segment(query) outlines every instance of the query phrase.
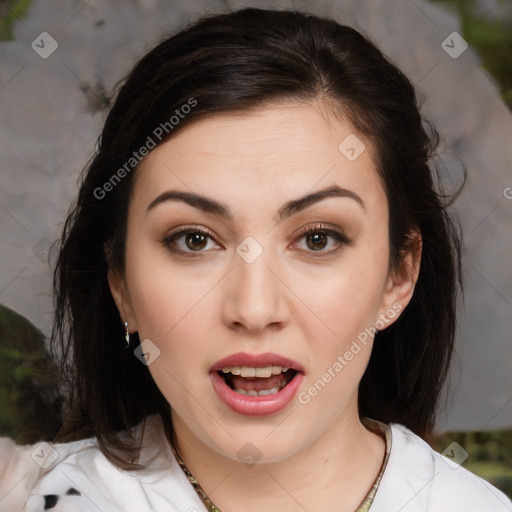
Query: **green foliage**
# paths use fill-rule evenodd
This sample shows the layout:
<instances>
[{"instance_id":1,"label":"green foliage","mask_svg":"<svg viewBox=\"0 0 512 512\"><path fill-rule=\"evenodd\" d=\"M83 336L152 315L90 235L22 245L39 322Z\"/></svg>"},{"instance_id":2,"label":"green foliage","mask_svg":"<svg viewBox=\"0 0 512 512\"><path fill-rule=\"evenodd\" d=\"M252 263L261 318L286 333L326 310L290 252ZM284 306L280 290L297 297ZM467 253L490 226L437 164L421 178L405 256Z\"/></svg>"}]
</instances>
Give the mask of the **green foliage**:
<instances>
[{"instance_id":1,"label":"green foliage","mask_svg":"<svg viewBox=\"0 0 512 512\"><path fill-rule=\"evenodd\" d=\"M488 481L501 490L512 499L512 429L492 431L448 432L435 438L431 444L436 451L442 452L453 442L457 442L468 454L467 460L463 462L462 466Z\"/></svg>"},{"instance_id":2,"label":"green foliage","mask_svg":"<svg viewBox=\"0 0 512 512\"><path fill-rule=\"evenodd\" d=\"M488 20L485 15L476 15L474 8L474 0L442 0L436 2L457 12L460 17L462 29L462 35L472 48L476 50L481 57L484 69L495 79L501 91L502 100L512 109L512 20Z\"/></svg>"},{"instance_id":3,"label":"green foliage","mask_svg":"<svg viewBox=\"0 0 512 512\"><path fill-rule=\"evenodd\" d=\"M57 391L57 373L44 344L45 339L43 334L25 318L8 308L0 305L0 436L9 436L21 444L35 442L39 440L51 440L60 426L60 411L61 399Z\"/></svg>"},{"instance_id":4,"label":"green foliage","mask_svg":"<svg viewBox=\"0 0 512 512\"><path fill-rule=\"evenodd\" d=\"M21 18L26 16L29 7L31 3L31 0L3 0L0 4L0 40L13 40L13 26L17 19Z\"/></svg>"}]
</instances>

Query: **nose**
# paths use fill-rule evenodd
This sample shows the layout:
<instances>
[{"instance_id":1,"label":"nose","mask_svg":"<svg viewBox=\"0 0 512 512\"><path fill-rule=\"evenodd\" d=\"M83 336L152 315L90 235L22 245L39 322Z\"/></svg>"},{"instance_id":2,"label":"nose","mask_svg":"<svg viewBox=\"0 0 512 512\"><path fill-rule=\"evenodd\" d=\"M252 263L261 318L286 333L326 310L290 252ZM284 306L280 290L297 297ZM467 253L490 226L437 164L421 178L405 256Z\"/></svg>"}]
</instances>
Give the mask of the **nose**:
<instances>
[{"instance_id":1,"label":"nose","mask_svg":"<svg viewBox=\"0 0 512 512\"><path fill-rule=\"evenodd\" d=\"M280 275L279 266L271 259L271 250L264 250L256 260L250 262L237 254L234 255L234 267L226 278L222 315L224 323L231 329L248 332L252 334L261 333L266 330L280 330L289 322L290 313L287 301L287 288L284 277Z\"/></svg>"}]
</instances>

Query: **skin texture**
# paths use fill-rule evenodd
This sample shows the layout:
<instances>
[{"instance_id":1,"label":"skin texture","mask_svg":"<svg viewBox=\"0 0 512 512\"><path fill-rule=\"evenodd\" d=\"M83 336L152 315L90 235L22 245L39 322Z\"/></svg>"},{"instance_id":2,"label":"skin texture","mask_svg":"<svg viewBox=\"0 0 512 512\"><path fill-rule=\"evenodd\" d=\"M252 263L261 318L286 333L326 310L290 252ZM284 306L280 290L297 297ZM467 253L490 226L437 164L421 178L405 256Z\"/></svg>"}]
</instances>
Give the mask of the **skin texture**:
<instances>
[{"instance_id":1,"label":"skin texture","mask_svg":"<svg viewBox=\"0 0 512 512\"><path fill-rule=\"evenodd\" d=\"M306 372L299 391L307 390L351 345L358 335L396 307L403 311L411 297L417 279L421 246L419 239L398 269L389 269L388 202L375 167L371 144L359 134L367 149L352 163L337 148L355 130L346 120L331 115L324 104L277 103L244 113L217 116L194 123L151 152L138 168L128 214L125 276L111 272L108 280L122 319L125 315L131 332L138 331L141 340L150 339L161 352L148 369L172 408L173 420L181 456L207 493L224 512L239 510L261 510L262 495L275 510L355 510L373 482L384 458L384 441L360 424L357 407L358 386L370 356L372 340L306 405L294 400L283 411L267 416L251 417L235 413L220 401L210 384L209 369L217 360L238 352L254 354L272 352L302 363ZM233 219L220 218L179 201L166 201L147 211L148 205L165 190L177 190L205 195L229 206ZM276 224L275 217L283 203L335 184L358 195L365 206L348 197L331 197L320 201ZM161 240L181 228L198 226L212 233L199 248L183 236L172 244L193 257L171 252ZM301 228L325 226L343 233L351 242L342 244L330 236L315 241L301 234ZM235 250L247 236L253 237L264 250L252 263L247 263ZM238 452L251 442L261 459L250 467L240 463ZM387 327L400 316L395 312Z\"/></svg>"}]
</instances>

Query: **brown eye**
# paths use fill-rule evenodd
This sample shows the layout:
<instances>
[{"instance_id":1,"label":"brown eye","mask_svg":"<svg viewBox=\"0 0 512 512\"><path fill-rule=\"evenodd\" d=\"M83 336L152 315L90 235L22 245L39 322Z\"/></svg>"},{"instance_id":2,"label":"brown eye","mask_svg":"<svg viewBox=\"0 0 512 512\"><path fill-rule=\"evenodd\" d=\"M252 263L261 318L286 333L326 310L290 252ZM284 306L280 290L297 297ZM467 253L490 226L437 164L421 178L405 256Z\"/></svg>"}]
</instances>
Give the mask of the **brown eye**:
<instances>
[{"instance_id":1,"label":"brown eye","mask_svg":"<svg viewBox=\"0 0 512 512\"><path fill-rule=\"evenodd\" d=\"M306 236L307 244L310 249L315 250L319 250L324 249L328 242L328 237L323 233L315 233Z\"/></svg>"},{"instance_id":2,"label":"brown eye","mask_svg":"<svg viewBox=\"0 0 512 512\"><path fill-rule=\"evenodd\" d=\"M190 233L185 236L185 242L187 247L193 251L198 250L204 249L207 243L207 237L199 233Z\"/></svg>"},{"instance_id":3,"label":"brown eye","mask_svg":"<svg viewBox=\"0 0 512 512\"><path fill-rule=\"evenodd\" d=\"M350 245L351 241L341 232L339 232L326 226L317 226L304 229L299 239L301 243L304 240L305 249L301 248L306 252L313 253L318 253L317 256L326 256L332 254L340 249L345 245Z\"/></svg>"},{"instance_id":4,"label":"brown eye","mask_svg":"<svg viewBox=\"0 0 512 512\"><path fill-rule=\"evenodd\" d=\"M171 252L186 256L193 256L208 252L208 249L214 248L217 249L221 248L215 243L211 234L203 229L195 228L185 228L166 237L162 240L162 244ZM209 243L212 246L208 247Z\"/></svg>"}]
</instances>

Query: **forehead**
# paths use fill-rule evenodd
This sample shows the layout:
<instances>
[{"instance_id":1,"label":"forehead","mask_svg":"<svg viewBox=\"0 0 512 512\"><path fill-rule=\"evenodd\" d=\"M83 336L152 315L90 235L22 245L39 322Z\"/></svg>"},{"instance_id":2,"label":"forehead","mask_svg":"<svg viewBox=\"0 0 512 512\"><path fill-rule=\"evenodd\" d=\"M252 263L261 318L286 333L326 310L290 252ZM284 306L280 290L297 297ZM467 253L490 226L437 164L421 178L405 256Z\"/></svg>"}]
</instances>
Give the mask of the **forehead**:
<instances>
[{"instance_id":1,"label":"forehead","mask_svg":"<svg viewBox=\"0 0 512 512\"><path fill-rule=\"evenodd\" d=\"M373 156L373 148L369 141L358 134L348 121L332 114L321 104L284 103L272 105L241 113L219 114L193 123L153 150L143 161L138 171L134 194L147 203L154 196L167 188L213 195L228 204L250 204L263 208L274 201L283 202L286 198L300 196L308 192L334 184L351 190L373 202L381 202L383 193Z\"/></svg>"}]
</instances>

